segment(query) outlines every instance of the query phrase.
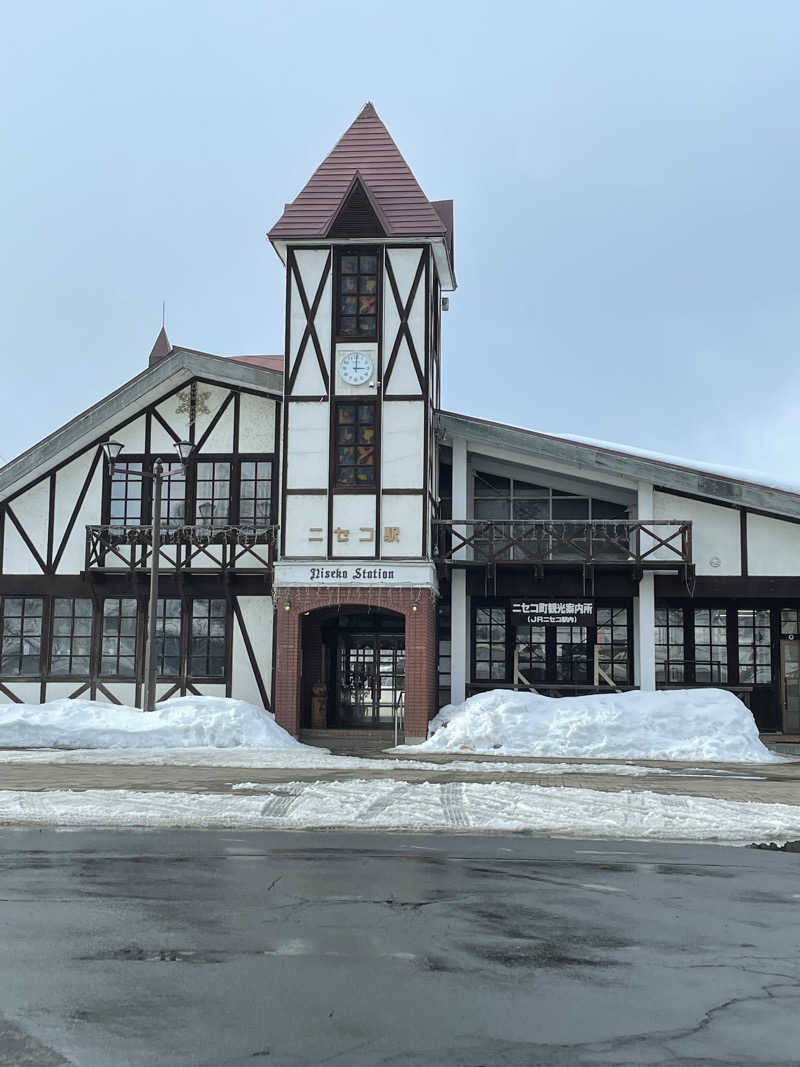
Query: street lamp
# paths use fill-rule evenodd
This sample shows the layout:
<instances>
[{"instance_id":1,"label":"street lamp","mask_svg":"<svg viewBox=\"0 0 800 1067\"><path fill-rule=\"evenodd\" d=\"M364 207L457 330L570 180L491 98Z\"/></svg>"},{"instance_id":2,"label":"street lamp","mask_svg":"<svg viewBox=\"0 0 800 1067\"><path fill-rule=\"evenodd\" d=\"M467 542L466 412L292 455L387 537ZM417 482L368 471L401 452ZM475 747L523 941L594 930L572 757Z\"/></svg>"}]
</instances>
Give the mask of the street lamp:
<instances>
[{"instance_id":1,"label":"street lamp","mask_svg":"<svg viewBox=\"0 0 800 1067\"><path fill-rule=\"evenodd\" d=\"M142 480L153 479L151 567L148 619L145 654L143 711L154 711L156 701L156 666L154 653L157 612L162 494L163 480L185 474L185 468L194 446L189 441L179 441L174 444L181 464L175 470L165 471L160 457L154 459L152 472L127 470L127 475ZM104 442L101 446L107 460L110 474L114 474L115 464L124 445L119 442L111 440Z\"/></svg>"}]
</instances>

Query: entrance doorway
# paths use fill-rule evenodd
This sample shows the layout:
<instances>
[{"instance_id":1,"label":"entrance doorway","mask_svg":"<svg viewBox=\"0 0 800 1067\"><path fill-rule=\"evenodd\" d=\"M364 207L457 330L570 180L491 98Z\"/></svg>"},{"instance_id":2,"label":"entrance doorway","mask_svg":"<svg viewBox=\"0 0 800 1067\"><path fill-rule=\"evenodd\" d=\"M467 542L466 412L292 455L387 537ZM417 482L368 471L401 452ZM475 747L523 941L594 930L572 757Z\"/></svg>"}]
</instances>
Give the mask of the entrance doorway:
<instances>
[{"instance_id":1,"label":"entrance doorway","mask_svg":"<svg viewBox=\"0 0 800 1067\"><path fill-rule=\"evenodd\" d=\"M781 640L781 701L783 713L783 721L782 728L784 733L791 734L800 733L800 641L794 640Z\"/></svg>"},{"instance_id":2,"label":"entrance doorway","mask_svg":"<svg viewBox=\"0 0 800 1067\"><path fill-rule=\"evenodd\" d=\"M351 727L363 726L375 729L393 727L396 715L401 715L405 682L405 644L403 636L348 633L338 637L337 658L337 717L340 725Z\"/></svg>"},{"instance_id":3,"label":"entrance doorway","mask_svg":"<svg viewBox=\"0 0 800 1067\"><path fill-rule=\"evenodd\" d=\"M302 685L305 727L337 729L394 730L396 721L401 732L404 709L406 672L405 624L403 615L387 610L343 605L318 610L305 617L303 632L303 672ZM318 705L322 693L324 712Z\"/></svg>"}]
</instances>

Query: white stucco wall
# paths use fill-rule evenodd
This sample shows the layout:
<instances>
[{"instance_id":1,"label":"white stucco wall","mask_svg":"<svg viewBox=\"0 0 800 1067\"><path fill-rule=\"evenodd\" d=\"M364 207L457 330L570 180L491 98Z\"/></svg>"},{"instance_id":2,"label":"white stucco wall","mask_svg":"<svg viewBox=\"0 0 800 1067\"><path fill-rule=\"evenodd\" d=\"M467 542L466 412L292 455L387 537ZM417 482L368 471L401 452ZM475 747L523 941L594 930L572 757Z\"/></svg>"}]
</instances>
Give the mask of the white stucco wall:
<instances>
[{"instance_id":1,"label":"white stucco wall","mask_svg":"<svg viewBox=\"0 0 800 1067\"><path fill-rule=\"evenodd\" d=\"M348 557L355 558L369 558L374 556L378 532L376 528L376 499L374 494L335 494L333 504L333 521L332 556L336 558ZM347 541L339 540L336 534L337 528L347 532Z\"/></svg>"},{"instance_id":2,"label":"white stucco wall","mask_svg":"<svg viewBox=\"0 0 800 1067\"><path fill-rule=\"evenodd\" d=\"M325 402L296 403L287 404L288 431L287 488L326 488L328 483L329 455L329 404Z\"/></svg>"},{"instance_id":3,"label":"white stucco wall","mask_svg":"<svg viewBox=\"0 0 800 1067\"><path fill-rule=\"evenodd\" d=\"M759 515L747 514L748 571L750 575L769 576L800 576L800 524L792 523Z\"/></svg>"},{"instance_id":4,"label":"white stucco wall","mask_svg":"<svg viewBox=\"0 0 800 1067\"><path fill-rule=\"evenodd\" d=\"M240 409L239 448L241 452L270 453L275 452L275 437L276 403L272 398L243 393L240 398Z\"/></svg>"},{"instance_id":5,"label":"white stucco wall","mask_svg":"<svg viewBox=\"0 0 800 1067\"><path fill-rule=\"evenodd\" d=\"M326 494L306 495L287 496L286 501L285 534L285 555L289 557L325 557L327 550L328 506ZM310 541L309 537L320 538L321 540Z\"/></svg>"},{"instance_id":6,"label":"white stucco wall","mask_svg":"<svg viewBox=\"0 0 800 1067\"><path fill-rule=\"evenodd\" d=\"M716 576L741 574L740 523L738 510L656 491L654 495L654 517L661 519L692 520L692 532L692 552L697 574ZM721 564L715 567L711 562L715 557ZM657 558L668 558L662 551Z\"/></svg>"},{"instance_id":7,"label":"white stucco wall","mask_svg":"<svg viewBox=\"0 0 800 1067\"><path fill-rule=\"evenodd\" d=\"M421 496L402 495L398 496L384 495L382 498L380 540L381 556L385 558L417 556L422 555L422 520L423 500ZM399 528L399 538L397 542L385 541L384 532L388 526Z\"/></svg>"},{"instance_id":8,"label":"white stucco wall","mask_svg":"<svg viewBox=\"0 0 800 1067\"><path fill-rule=\"evenodd\" d=\"M382 488L422 488L424 464L424 402L391 402L387 400L383 404L382 427Z\"/></svg>"},{"instance_id":9,"label":"white stucco wall","mask_svg":"<svg viewBox=\"0 0 800 1067\"><path fill-rule=\"evenodd\" d=\"M267 693L271 697L274 608L272 599L268 597L240 597L238 602ZM232 657L232 697L250 702L258 707L262 706L262 700L238 622L234 618Z\"/></svg>"}]
</instances>

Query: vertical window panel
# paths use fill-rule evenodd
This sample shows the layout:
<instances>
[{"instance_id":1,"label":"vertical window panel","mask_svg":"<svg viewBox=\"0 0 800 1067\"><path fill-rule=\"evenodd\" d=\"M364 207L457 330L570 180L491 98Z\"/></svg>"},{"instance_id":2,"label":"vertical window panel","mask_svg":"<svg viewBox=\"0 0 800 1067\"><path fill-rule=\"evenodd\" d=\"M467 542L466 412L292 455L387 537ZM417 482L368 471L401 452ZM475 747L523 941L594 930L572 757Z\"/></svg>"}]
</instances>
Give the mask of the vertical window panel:
<instances>
[{"instance_id":1,"label":"vertical window panel","mask_svg":"<svg viewBox=\"0 0 800 1067\"><path fill-rule=\"evenodd\" d=\"M338 337L370 339L377 337L378 291L378 259L374 250L368 249L338 251L338 291L336 301L336 329Z\"/></svg>"},{"instance_id":2,"label":"vertical window panel","mask_svg":"<svg viewBox=\"0 0 800 1067\"><path fill-rule=\"evenodd\" d=\"M337 403L335 411L334 467L336 484L341 487L372 486L375 482L377 437L376 432L376 408L374 403Z\"/></svg>"},{"instance_id":3,"label":"vertical window panel","mask_svg":"<svg viewBox=\"0 0 800 1067\"><path fill-rule=\"evenodd\" d=\"M156 667L156 674L160 677L172 678L180 676L182 664L182 601L178 598L159 598L156 614L155 638L153 651Z\"/></svg>"},{"instance_id":4,"label":"vertical window panel","mask_svg":"<svg viewBox=\"0 0 800 1067\"><path fill-rule=\"evenodd\" d=\"M189 656L189 674L194 677L224 677L226 661L227 612L225 599L197 599L192 602L191 630Z\"/></svg>"},{"instance_id":5,"label":"vertical window panel","mask_svg":"<svg viewBox=\"0 0 800 1067\"><path fill-rule=\"evenodd\" d=\"M50 672L54 675L68 675L89 676L92 651L93 609L91 600L87 598L55 598L53 604L53 628L50 661Z\"/></svg>"},{"instance_id":6,"label":"vertical window panel","mask_svg":"<svg viewBox=\"0 0 800 1067\"><path fill-rule=\"evenodd\" d=\"M108 677L119 677L134 678L136 673L137 619L137 601L133 598L107 598L103 604L103 610L101 640L101 675Z\"/></svg>"},{"instance_id":7,"label":"vertical window panel","mask_svg":"<svg viewBox=\"0 0 800 1067\"><path fill-rule=\"evenodd\" d=\"M41 648L43 625L43 597L4 597L0 602L0 676L39 676L41 672Z\"/></svg>"},{"instance_id":8,"label":"vertical window panel","mask_svg":"<svg viewBox=\"0 0 800 1067\"><path fill-rule=\"evenodd\" d=\"M596 641L600 648L600 665L616 683L628 683L630 679L630 667L631 657L629 641L628 607L597 607L597 626Z\"/></svg>"},{"instance_id":9,"label":"vertical window panel","mask_svg":"<svg viewBox=\"0 0 800 1067\"><path fill-rule=\"evenodd\" d=\"M215 461L203 460L196 463L196 525L214 528L226 527L230 520L231 463L227 461Z\"/></svg>"},{"instance_id":10,"label":"vertical window panel","mask_svg":"<svg viewBox=\"0 0 800 1067\"><path fill-rule=\"evenodd\" d=\"M655 612L655 641L656 681L661 682L685 682L684 621L683 608L657 608Z\"/></svg>"},{"instance_id":11,"label":"vertical window panel","mask_svg":"<svg viewBox=\"0 0 800 1067\"><path fill-rule=\"evenodd\" d=\"M478 681L504 681L506 677L506 613L504 607L482 607L475 610L474 677Z\"/></svg>"},{"instance_id":12,"label":"vertical window panel","mask_svg":"<svg viewBox=\"0 0 800 1067\"><path fill-rule=\"evenodd\" d=\"M772 680L771 630L770 609L741 609L737 611L738 637L739 683L744 684L769 684Z\"/></svg>"},{"instance_id":13,"label":"vertical window panel","mask_svg":"<svg viewBox=\"0 0 800 1067\"><path fill-rule=\"evenodd\" d=\"M110 525L114 527L135 527L143 524L143 482L141 476L143 465L138 461L116 461L109 485L109 515Z\"/></svg>"},{"instance_id":14,"label":"vertical window panel","mask_svg":"<svg viewBox=\"0 0 800 1067\"><path fill-rule=\"evenodd\" d=\"M695 679L698 683L715 684L728 684L727 629L727 612L725 608L703 608L694 610L695 674Z\"/></svg>"},{"instance_id":15,"label":"vertical window panel","mask_svg":"<svg viewBox=\"0 0 800 1067\"><path fill-rule=\"evenodd\" d=\"M239 522L242 527L259 529L269 524L271 517L272 491L272 461L242 461L240 471L239 510Z\"/></svg>"}]
</instances>

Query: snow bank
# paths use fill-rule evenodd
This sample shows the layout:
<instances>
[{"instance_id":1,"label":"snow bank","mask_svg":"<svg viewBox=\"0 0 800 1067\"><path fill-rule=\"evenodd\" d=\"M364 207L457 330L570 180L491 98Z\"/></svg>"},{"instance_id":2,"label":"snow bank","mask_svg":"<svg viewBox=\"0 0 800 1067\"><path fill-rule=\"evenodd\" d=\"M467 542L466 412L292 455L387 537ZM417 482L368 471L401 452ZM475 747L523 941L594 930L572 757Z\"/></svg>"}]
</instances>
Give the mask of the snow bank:
<instances>
[{"instance_id":1,"label":"snow bank","mask_svg":"<svg viewBox=\"0 0 800 1067\"><path fill-rule=\"evenodd\" d=\"M780 762L760 741L752 714L734 694L716 688L672 691L612 693L568 698L552 698L526 692L495 690L471 697L462 704L445 706L429 725L429 739L414 748L429 751L457 751L579 758L599 757L740 762Z\"/></svg>"},{"instance_id":2,"label":"snow bank","mask_svg":"<svg viewBox=\"0 0 800 1067\"><path fill-rule=\"evenodd\" d=\"M184 827L278 829L329 829L442 832L528 832L573 838L640 839L667 841L704 841L740 845L755 841L784 841L800 837L800 806L732 801L700 797L624 791L613 792L568 788L553 788L515 783L409 783L386 779L380 781L274 782L268 796L219 795L153 791L105 790L63 791L0 791L0 825L23 826L38 825L112 827Z\"/></svg>"},{"instance_id":3,"label":"snow bank","mask_svg":"<svg viewBox=\"0 0 800 1067\"><path fill-rule=\"evenodd\" d=\"M235 748L243 746L252 748L281 749L300 745L295 739L276 723L270 714L241 700L212 697L187 696L160 703L154 711L146 713L136 708L93 701L63 699L40 705L14 704L0 706L0 747L11 748L157 749L192 748Z\"/></svg>"}]
</instances>

